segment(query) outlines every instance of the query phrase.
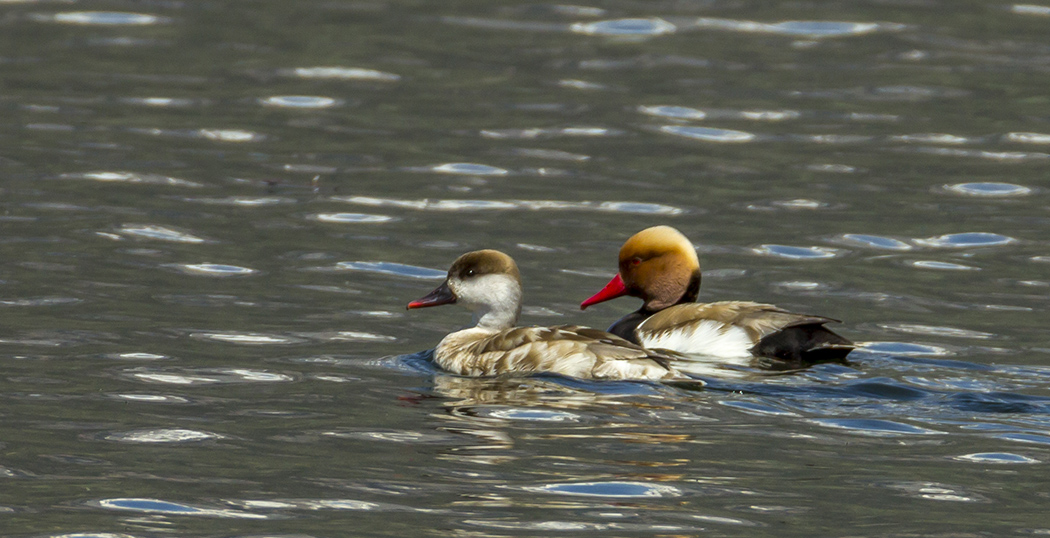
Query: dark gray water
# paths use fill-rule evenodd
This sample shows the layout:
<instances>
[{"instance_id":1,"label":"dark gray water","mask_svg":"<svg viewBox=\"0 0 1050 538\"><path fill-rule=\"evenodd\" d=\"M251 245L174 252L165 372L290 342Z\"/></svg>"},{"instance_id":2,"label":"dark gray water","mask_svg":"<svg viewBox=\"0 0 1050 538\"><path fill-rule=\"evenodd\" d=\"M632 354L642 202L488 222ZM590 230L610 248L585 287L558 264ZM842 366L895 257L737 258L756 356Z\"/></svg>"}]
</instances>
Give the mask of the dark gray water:
<instances>
[{"instance_id":1,"label":"dark gray water","mask_svg":"<svg viewBox=\"0 0 1050 538\"><path fill-rule=\"evenodd\" d=\"M603 2L582 6L472 2L0 1L0 535L17 537L294 536L1002 536L1050 534L1050 340L1047 336L1050 258L1047 174L1050 153L1050 4L942 1L798 2ZM549 377L503 380L454 378L435 371L425 352L470 317L455 307L406 313L403 305L432 289L454 257L468 250L497 247L517 258L526 283L526 323L606 325L638 305L626 298L580 312L577 305L611 277L620 242L639 229L662 222L679 228L697 243L705 270L703 299L753 299L842 319L841 333L865 345L844 365L823 365L800 373L708 379L707 386L585 382Z\"/></svg>"}]
</instances>

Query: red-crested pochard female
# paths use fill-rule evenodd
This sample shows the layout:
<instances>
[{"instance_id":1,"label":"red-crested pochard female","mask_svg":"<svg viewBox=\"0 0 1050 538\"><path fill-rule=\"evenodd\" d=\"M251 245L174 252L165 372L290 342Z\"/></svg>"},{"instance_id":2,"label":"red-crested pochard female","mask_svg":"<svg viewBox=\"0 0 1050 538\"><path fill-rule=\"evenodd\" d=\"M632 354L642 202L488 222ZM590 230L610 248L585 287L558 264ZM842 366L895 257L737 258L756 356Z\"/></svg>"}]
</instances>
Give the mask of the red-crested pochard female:
<instances>
[{"instance_id":1,"label":"red-crested pochard female","mask_svg":"<svg viewBox=\"0 0 1050 538\"><path fill-rule=\"evenodd\" d=\"M581 308L625 295L641 298L644 302L641 308L617 321L608 329L611 333L650 349L663 349L702 357L722 363L747 365L753 357L768 357L782 360L794 365L843 359L853 348L853 343L823 326L836 320L826 317L792 313L768 304L740 301L696 303L700 288L701 272L695 248L683 234L670 226L656 226L641 231L627 240L619 252L619 272L602 290L582 303Z\"/></svg>"},{"instance_id":2,"label":"red-crested pochard female","mask_svg":"<svg viewBox=\"0 0 1050 538\"><path fill-rule=\"evenodd\" d=\"M656 351L650 351L603 331L577 326L531 327L514 327L521 312L523 291L518 267L510 256L496 250L479 250L462 255L453 264L444 283L427 295L406 305L411 309L455 303L473 311L475 326L449 334L435 347L434 360L444 370L464 376L491 376L507 374L553 373L585 379L644 380L684 379L668 362L673 358Z\"/></svg>"}]
</instances>

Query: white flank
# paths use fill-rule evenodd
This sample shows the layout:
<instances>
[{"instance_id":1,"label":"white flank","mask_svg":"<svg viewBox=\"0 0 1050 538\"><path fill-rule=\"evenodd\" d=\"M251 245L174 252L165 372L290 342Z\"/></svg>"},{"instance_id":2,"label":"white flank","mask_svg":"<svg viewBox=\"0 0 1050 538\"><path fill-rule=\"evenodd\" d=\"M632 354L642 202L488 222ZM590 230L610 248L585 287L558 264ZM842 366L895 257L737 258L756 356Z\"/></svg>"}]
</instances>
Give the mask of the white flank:
<instances>
[{"instance_id":1,"label":"white flank","mask_svg":"<svg viewBox=\"0 0 1050 538\"><path fill-rule=\"evenodd\" d=\"M731 326L712 320L703 320L688 327L671 331L651 332L645 330L644 322L636 331L642 346L649 349L666 349L687 355L674 366L681 371L700 374L708 372L708 368L717 365L727 365L748 366L753 356L749 350L755 345L745 330L739 327Z\"/></svg>"}]
</instances>

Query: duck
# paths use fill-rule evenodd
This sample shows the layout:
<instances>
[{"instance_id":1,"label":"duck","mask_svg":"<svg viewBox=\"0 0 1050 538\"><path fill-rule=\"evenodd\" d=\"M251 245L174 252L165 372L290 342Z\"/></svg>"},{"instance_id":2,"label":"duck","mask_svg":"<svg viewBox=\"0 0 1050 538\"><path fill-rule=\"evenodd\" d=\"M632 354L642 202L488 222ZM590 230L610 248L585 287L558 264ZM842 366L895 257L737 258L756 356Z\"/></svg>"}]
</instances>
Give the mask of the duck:
<instances>
[{"instance_id":1,"label":"duck","mask_svg":"<svg viewBox=\"0 0 1050 538\"><path fill-rule=\"evenodd\" d=\"M573 325L516 327L522 309L523 287L518 267L511 257L497 250L479 250L464 254L453 262L444 282L428 294L407 304L408 310L451 304L463 306L473 313L473 326L447 334L434 349L434 361L441 369L457 375L475 377L549 373L584 379L607 380L644 380L653 381L683 379L682 375L670 363L675 358L665 353L649 350L604 331Z\"/></svg>"},{"instance_id":2,"label":"duck","mask_svg":"<svg viewBox=\"0 0 1050 538\"><path fill-rule=\"evenodd\" d=\"M640 308L615 322L607 330L611 333L648 349L667 350L687 355L696 360L712 361L727 365L749 366L758 358L772 367L786 369L822 362L842 361L854 347L853 343L825 326L840 321L828 317L790 312L770 304L746 301L697 302L701 281L701 271L696 249L686 236L673 227L662 225L644 229L628 239L619 251L619 271L603 289L581 303L580 309L626 295L639 298L644 302Z\"/></svg>"}]
</instances>

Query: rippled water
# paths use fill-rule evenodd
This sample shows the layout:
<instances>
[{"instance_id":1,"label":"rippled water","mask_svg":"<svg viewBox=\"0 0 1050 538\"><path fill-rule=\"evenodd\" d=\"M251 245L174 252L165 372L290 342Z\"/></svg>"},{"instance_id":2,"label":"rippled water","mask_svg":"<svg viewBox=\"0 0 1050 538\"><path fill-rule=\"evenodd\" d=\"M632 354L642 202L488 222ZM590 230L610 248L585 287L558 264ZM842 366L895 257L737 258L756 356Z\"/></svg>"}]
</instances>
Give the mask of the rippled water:
<instances>
[{"instance_id":1,"label":"rippled water","mask_svg":"<svg viewBox=\"0 0 1050 538\"><path fill-rule=\"evenodd\" d=\"M1050 348L1045 323L1050 287L1046 169L1050 156L1050 5L983 2L534 4L474 3L0 1L0 139L0 361L1 535L29 537L276 536L929 536L1050 534L1045 466L1050 462ZM465 379L438 373L426 351L470 316L457 308L404 312L404 305L430 290L457 254L476 248L502 248L518 260L526 283L525 323L605 326L637 305L624 299L579 312L578 305L611 277L619 244L631 233L659 222L676 226L696 242L705 268L703 298L759 300L844 320L840 332L862 344L847 363L794 372L753 371L696 384L598 383L559 378Z\"/></svg>"}]
</instances>

